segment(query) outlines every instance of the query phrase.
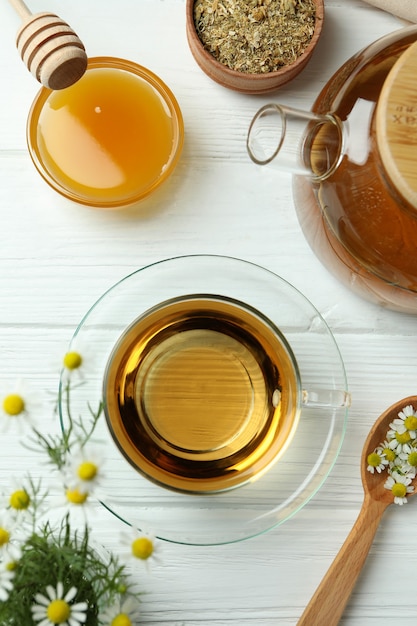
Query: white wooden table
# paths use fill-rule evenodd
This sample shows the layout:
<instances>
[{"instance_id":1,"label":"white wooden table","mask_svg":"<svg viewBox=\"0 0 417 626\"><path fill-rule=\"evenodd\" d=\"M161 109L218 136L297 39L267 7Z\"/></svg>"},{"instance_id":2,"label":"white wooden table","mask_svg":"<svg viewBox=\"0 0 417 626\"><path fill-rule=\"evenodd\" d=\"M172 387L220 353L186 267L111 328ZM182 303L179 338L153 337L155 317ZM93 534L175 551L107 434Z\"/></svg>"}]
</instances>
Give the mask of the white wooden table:
<instances>
[{"instance_id":1,"label":"white wooden table","mask_svg":"<svg viewBox=\"0 0 417 626\"><path fill-rule=\"evenodd\" d=\"M185 42L185 0L74 0L70 2L31 0L32 12L51 10L65 18L83 39L90 55L113 55L132 59L156 72L174 91L184 114L186 137L184 152L178 168L162 190L135 210L101 212L70 204L48 188L33 168L25 144L25 118L38 86L22 64L13 44L19 20L5 0L0 9L0 73L2 84L0 110L0 385L11 385L20 377L33 389L55 394L59 359L83 314L106 289L130 272L157 260L183 254L206 253L231 255L263 265L295 285L315 304L333 330L344 359L353 400L343 449L324 487L292 520L258 538L222 547L192 547L160 542L159 559L148 576L145 570L137 574L145 592L142 609L143 624L176 625L294 625L348 533L363 501L358 465L362 444L372 422L390 403L417 392L416 318L387 311L360 300L340 285L314 257L300 230L293 207L290 177L255 167L246 155L245 138L250 119L260 105L272 99L308 109L327 79L353 53L383 35L403 26L404 22L359 0L327 0L324 33L311 63L299 77L272 97L249 97L230 92L213 83L197 67ZM386 513L362 575L341 621L344 626L414 626L417 622L415 562L417 555L417 500ZM0 485L34 463L29 453L23 453L15 434L1 434ZM117 551L120 523L98 505L94 522L95 538ZM51 416L45 413L45 428L49 428Z\"/></svg>"}]
</instances>

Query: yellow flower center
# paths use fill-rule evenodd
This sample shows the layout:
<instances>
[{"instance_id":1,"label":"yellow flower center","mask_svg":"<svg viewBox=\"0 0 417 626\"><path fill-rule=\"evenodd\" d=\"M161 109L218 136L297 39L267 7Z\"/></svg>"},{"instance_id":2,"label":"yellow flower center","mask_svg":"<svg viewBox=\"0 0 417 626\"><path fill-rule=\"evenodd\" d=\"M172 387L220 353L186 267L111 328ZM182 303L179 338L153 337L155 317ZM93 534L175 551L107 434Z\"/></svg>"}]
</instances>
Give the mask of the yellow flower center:
<instances>
[{"instance_id":1,"label":"yellow flower center","mask_svg":"<svg viewBox=\"0 0 417 626\"><path fill-rule=\"evenodd\" d=\"M65 601L61 599L57 599L52 601L49 605L47 609L47 616L53 624L61 624L67 621L71 614L71 610L69 604Z\"/></svg>"},{"instance_id":2,"label":"yellow flower center","mask_svg":"<svg viewBox=\"0 0 417 626\"><path fill-rule=\"evenodd\" d=\"M10 416L16 416L24 412L25 408L25 403L22 397L18 394L9 394L4 398L3 403L3 409L6 414Z\"/></svg>"},{"instance_id":3,"label":"yellow flower center","mask_svg":"<svg viewBox=\"0 0 417 626\"><path fill-rule=\"evenodd\" d=\"M153 543L149 538L145 537L136 538L132 543L131 547L133 556L139 559L145 560L149 558L152 554L154 549Z\"/></svg>"},{"instance_id":4,"label":"yellow flower center","mask_svg":"<svg viewBox=\"0 0 417 626\"><path fill-rule=\"evenodd\" d=\"M404 424L407 429L412 431L417 429L417 417L413 415L410 415L412 416L408 416L404 421Z\"/></svg>"},{"instance_id":5,"label":"yellow flower center","mask_svg":"<svg viewBox=\"0 0 417 626\"><path fill-rule=\"evenodd\" d=\"M83 360L80 354L76 352L69 352L65 354L63 361L64 366L66 369L73 370L78 369L82 364Z\"/></svg>"},{"instance_id":6,"label":"yellow flower center","mask_svg":"<svg viewBox=\"0 0 417 626\"><path fill-rule=\"evenodd\" d=\"M82 493L77 489L71 489L73 490L68 489L66 492L66 496L68 501L73 504L80 505L85 503L88 497L88 493Z\"/></svg>"},{"instance_id":7,"label":"yellow flower center","mask_svg":"<svg viewBox=\"0 0 417 626\"><path fill-rule=\"evenodd\" d=\"M124 613L120 613L112 620L111 625L112 626L132 626L132 623L128 615Z\"/></svg>"},{"instance_id":8,"label":"yellow flower center","mask_svg":"<svg viewBox=\"0 0 417 626\"><path fill-rule=\"evenodd\" d=\"M390 462L394 461L396 457L395 451L388 447L386 448L384 448L383 452L387 460Z\"/></svg>"},{"instance_id":9,"label":"yellow flower center","mask_svg":"<svg viewBox=\"0 0 417 626\"><path fill-rule=\"evenodd\" d=\"M16 570L18 566L18 562L16 561L10 561L6 563L5 568L8 571L12 572Z\"/></svg>"},{"instance_id":10,"label":"yellow flower center","mask_svg":"<svg viewBox=\"0 0 417 626\"><path fill-rule=\"evenodd\" d=\"M9 543L10 537L10 533L5 528L1 527L0 528L0 546L4 546Z\"/></svg>"},{"instance_id":11,"label":"yellow flower center","mask_svg":"<svg viewBox=\"0 0 417 626\"><path fill-rule=\"evenodd\" d=\"M406 486L402 483L395 483L392 487L392 492L395 497L398 497L403 498L406 494L407 493Z\"/></svg>"},{"instance_id":12,"label":"yellow flower center","mask_svg":"<svg viewBox=\"0 0 417 626\"><path fill-rule=\"evenodd\" d=\"M381 462L381 458L379 454L375 452L372 453L367 456L368 465L369 465L373 467L377 467L379 466Z\"/></svg>"},{"instance_id":13,"label":"yellow flower center","mask_svg":"<svg viewBox=\"0 0 417 626\"><path fill-rule=\"evenodd\" d=\"M26 510L29 506L31 501L28 493L23 489L17 490L11 494L9 501L11 507L16 510Z\"/></svg>"},{"instance_id":14,"label":"yellow flower center","mask_svg":"<svg viewBox=\"0 0 417 626\"><path fill-rule=\"evenodd\" d=\"M88 481L93 480L96 476L98 472L98 466L92 462L86 461L81 463L78 467L77 472L78 477L83 480Z\"/></svg>"},{"instance_id":15,"label":"yellow flower center","mask_svg":"<svg viewBox=\"0 0 417 626\"><path fill-rule=\"evenodd\" d=\"M407 460L410 466L415 467L417 466L417 451L414 451L410 453Z\"/></svg>"},{"instance_id":16,"label":"yellow flower center","mask_svg":"<svg viewBox=\"0 0 417 626\"><path fill-rule=\"evenodd\" d=\"M398 443L403 444L410 442L411 436L408 430L403 433L400 433L396 432L395 436Z\"/></svg>"}]
</instances>

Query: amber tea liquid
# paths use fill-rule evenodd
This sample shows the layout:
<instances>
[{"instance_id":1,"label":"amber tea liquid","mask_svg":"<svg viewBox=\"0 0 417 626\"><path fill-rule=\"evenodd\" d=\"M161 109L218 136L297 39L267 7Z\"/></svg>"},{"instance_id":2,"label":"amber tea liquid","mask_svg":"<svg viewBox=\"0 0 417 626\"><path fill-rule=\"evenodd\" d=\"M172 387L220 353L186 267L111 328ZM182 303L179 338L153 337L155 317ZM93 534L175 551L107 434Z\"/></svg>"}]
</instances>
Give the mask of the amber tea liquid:
<instances>
[{"instance_id":1,"label":"amber tea liquid","mask_svg":"<svg viewBox=\"0 0 417 626\"><path fill-rule=\"evenodd\" d=\"M121 338L110 358L104 383L105 412L110 430L117 445L130 462L141 472L155 482L181 491L202 492L220 491L242 484L264 472L278 457L288 445L298 419L298 375L291 351L276 329L256 312L230 299L197 296L168 302L152 310L134 323Z\"/></svg>"},{"instance_id":2,"label":"amber tea liquid","mask_svg":"<svg viewBox=\"0 0 417 626\"><path fill-rule=\"evenodd\" d=\"M417 227L416 214L402 198L398 196L384 176L376 145L375 128L376 105L384 81L391 67L410 42L399 42L395 48L383 50L358 71L350 67L353 77L344 87L342 75L338 89L344 89L343 96L335 95L338 76L321 94L313 108L318 113L332 112L349 125L352 136L348 141L349 145L339 165L330 177L322 182L313 184L297 177L294 187L298 216L305 235L316 254L331 271L349 286L369 299L397 308L415 313L417 309L417 257L416 253ZM324 150L337 151L336 136L330 125L321 129L322 135L317 137L308 148L310 153L308 158L314 168L321 170L324 157L332 161L332 155L324 155ZM354 128L361 129L356 136L369 137L366 142L355 140ZM398 115L411 115L410 111L398 111Z\"/></svg>"}]
</instances>

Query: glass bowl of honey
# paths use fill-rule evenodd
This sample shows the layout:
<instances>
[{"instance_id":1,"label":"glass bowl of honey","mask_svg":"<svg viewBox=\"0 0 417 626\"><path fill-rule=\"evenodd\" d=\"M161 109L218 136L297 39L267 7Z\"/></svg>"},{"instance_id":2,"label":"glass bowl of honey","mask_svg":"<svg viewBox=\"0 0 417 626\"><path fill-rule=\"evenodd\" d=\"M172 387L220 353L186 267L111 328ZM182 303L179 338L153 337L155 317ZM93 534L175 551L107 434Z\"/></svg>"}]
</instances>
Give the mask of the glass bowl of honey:
<instances>
[{"instance_id":1,"label":"glass bowl of honey","mask_svg":"<svg viewBox=\"0 0 417 626\"><path fill-rule=\"evenodd\" d=\"M30 154L36 168L49 185L63 196L80 204L100 208L117 208L136 204L153 192L171 175L180 157L183 145L184 129L182 114L175 96L167 85L151 71L131 61L112 57L89 58L86 74L76 83L64 90L54 91L44 88L39 91L30 109L27 125L27 141Z\"/></svg>"},{"instance_id":2,"label":"glass bowl of honey","mask_svg":"<svg viewBox=\"0 0 417 626\"><path fill-rule=\"evenodd\" d=\"M344 437L350 398L342 358L329 328L313 305L287 281L263 268L232 257L193 255L164 260L134 272L110 288L87 312L74 334L68 351L85 355L85 372L79 371L81 384L69 382L65 370L61 379L59 411L62 429L67 434L72 431L70 415L79 416L88 431L89 409L102 408L88 443L106 463L100 485L100 502L119 519L170 542L200 545L216 545L243 540L264 532L291 518L321 487L336 460Z\"/></svg>"}]
</instances>

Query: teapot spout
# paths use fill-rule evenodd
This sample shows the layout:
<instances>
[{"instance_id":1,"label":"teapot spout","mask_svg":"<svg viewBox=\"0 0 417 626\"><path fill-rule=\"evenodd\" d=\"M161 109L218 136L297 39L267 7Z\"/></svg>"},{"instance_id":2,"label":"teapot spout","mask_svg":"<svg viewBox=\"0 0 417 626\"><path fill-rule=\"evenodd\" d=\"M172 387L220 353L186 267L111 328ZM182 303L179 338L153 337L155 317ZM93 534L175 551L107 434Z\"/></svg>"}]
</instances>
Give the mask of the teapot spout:
<instances>
[{"instance_id":1,"label":"teapot spout","mask_svg":"<svg viewBox=\"0 0 417 626\"><path fill-rule=\"evenodd\" d=\"M338 166L343 152L343 129L341 121L335 116L329 113L324 115L300 110L277 104L267 104L260 108L252 120L248 132L246 145L250 158L258 165L272 164L282 171L287 171L293 174L306 176L317 181L323 180L331 175Z\"/></svg>"}]
</instances>

